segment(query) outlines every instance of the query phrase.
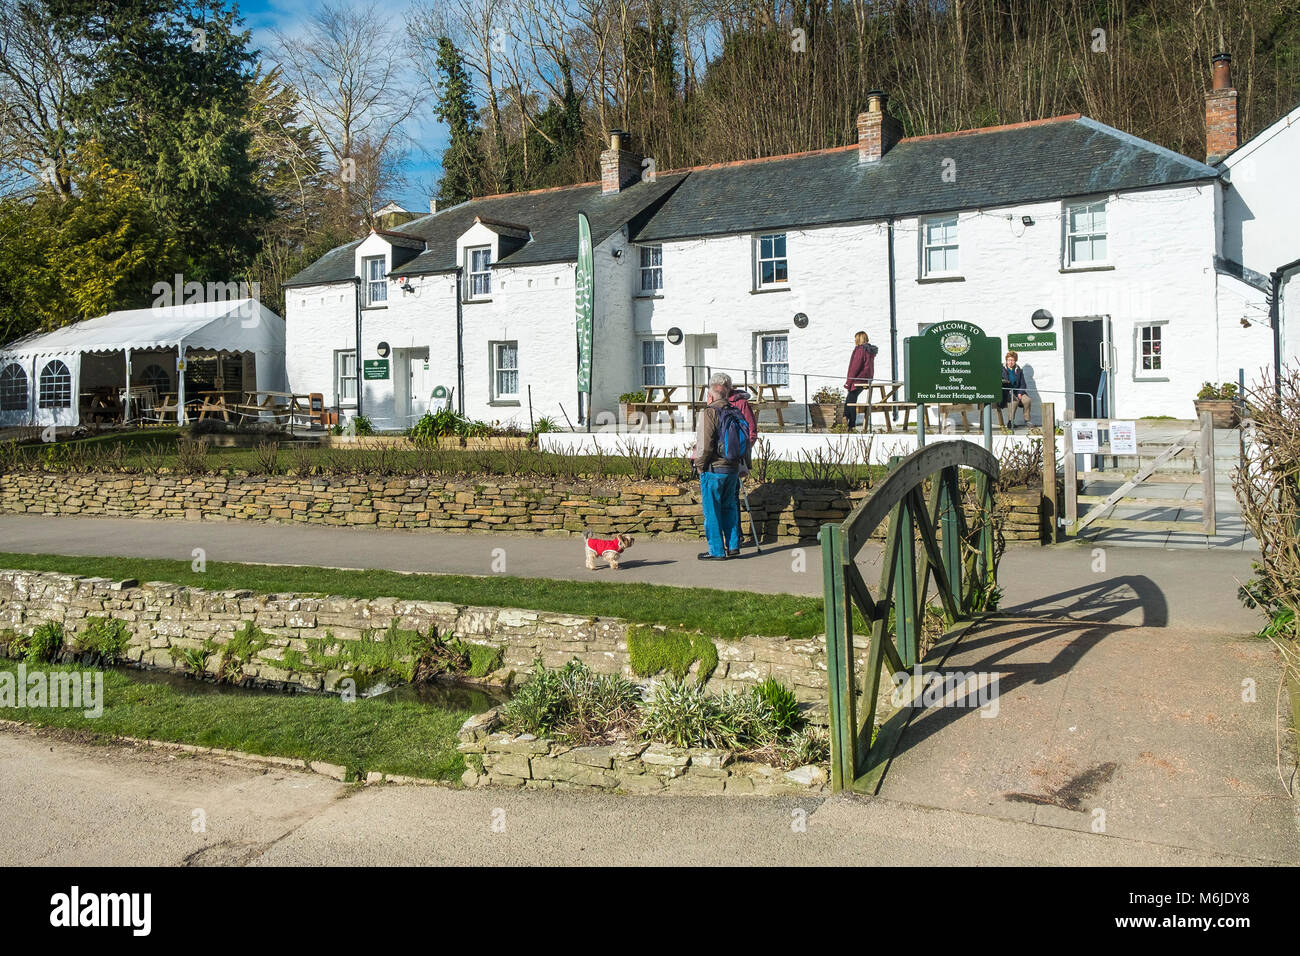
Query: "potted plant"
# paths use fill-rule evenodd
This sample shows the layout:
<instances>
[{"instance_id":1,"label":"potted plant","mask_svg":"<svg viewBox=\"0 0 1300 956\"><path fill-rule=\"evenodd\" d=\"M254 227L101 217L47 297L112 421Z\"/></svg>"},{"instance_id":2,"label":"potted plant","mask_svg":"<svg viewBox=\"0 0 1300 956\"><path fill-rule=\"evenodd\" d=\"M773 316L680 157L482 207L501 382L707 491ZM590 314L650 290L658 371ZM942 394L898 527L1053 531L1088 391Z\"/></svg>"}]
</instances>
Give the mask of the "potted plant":
<instances>
[{"instance_id":1,"label":"potted plant","mask_svg":"<svg viewBox=\"0 0 1300 956\"><path fill-rule=\"evenodd\" d=\"M828 430L844 422L844 409L845 393L840 389L824 386L816 391L812 396L808 411L812 425L817 428Z\"/></svg>"},{"instance_id":2,"label":"potted plant","mask_svg":"<svg viewBox=\"0 0 1300 956\"><path fill-rule=\"evenodd\" d=\"M642 390L633 392L623 393L619 398L621 420L626 424L629 420L632 410L630 406L634 404L646 402L646 393Z\"/></svg>"},{"instance_id":3,"label":"potted plant","mask_svg":"<svg viewBox=\"0 0 1300 956\"><path fill-rule=\"evenodd\" d=\"M1207 411L1211 413L1214 428L1232 428L1240 423L1240 412L1238 398L1238 384L1228 382L1218 386L1205 381L1194 402L1197 418Z\"/></svg>"}]
</instances>

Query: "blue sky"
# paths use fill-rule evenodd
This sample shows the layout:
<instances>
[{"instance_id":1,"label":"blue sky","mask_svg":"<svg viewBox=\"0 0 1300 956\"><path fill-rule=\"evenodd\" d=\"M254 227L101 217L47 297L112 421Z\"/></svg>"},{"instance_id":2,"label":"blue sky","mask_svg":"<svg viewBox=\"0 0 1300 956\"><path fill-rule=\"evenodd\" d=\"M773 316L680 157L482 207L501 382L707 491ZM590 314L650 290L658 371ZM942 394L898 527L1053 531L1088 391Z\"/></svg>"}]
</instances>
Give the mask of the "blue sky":
<instances>
[{"instance_id":1,"label":"blue sky","mask_svg":"<svg viewBox=\"0 0 1300 956\"><path fill-rule=\"evenodd\" d=\"M407 131L413 141L413 147L404 166L408 185L391 198L413 211L427 211L429 198L441 174L441 156L448 144L449 132L435 117L431 106L426 104L408 122ZM273 48L273 31L278 30L292 36L316 4L307 0L248 0L237 5L246 29L251 30L253 47L266 52ZM408 0L364 0L365 8L400 25L409 4ZM419 78L413 74L412 81L417 82Z\"/></svg>"}]
</instances>

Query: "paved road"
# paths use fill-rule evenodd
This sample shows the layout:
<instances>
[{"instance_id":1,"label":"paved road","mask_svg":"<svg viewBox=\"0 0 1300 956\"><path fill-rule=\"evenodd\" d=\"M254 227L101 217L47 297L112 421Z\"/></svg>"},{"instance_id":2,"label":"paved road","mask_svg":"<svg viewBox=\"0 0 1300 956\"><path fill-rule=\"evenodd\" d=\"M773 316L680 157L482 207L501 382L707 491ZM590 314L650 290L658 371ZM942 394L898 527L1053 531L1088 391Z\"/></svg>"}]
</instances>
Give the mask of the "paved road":
<instances>
[{"instance_id":1,"label":"paved road","mask_svg":"<svg viewBox=\"0 0 1300 956\"><path fill-rule=\"evenodd\" d=\"M1286 788L1296 786L1296 760L1285 691L1278 705L1279 658L1271 644L1252 637L1227 637L1207 631L1166 630L1036 618L983 621L961 639L939 673L996 675L996 691L983 711L969 707L930 707L916 712L902 736L899 752L884 779L880 794L893 800L1086 832L1098 825L1113 836L1292 864L1300 863L1299 807Z\"/></svg>"},{"instance_id":2,"label":"paved road","mask_svg":"<svg viewBox=\"0 0 1300 956\"><path fill-rule=\"evenodd\" d=\"M343 865L400 864L831 865L864 864L992 865L1009 864L1189 866L1270 862L1279 858L1189 849L1175 842L1149 841L922 806L882 798L630 797L558 792L458 791L440 787L352 787L316 775L115 745L93 746L8 727L0 729L0 824L0 865ZM195 810L203 810L204 832L194 832Z\"/></svg>"},{"instance_id":3,"label":"paved road","mask_svg":"<svg viewBox=\"0 0 1300 956\"><path fill-rule=\"evenodd\" d=\"M251 522L195 522L0 514L0 550L59 554L149 557L191 560L193 549L204 548L208 560L443 573L491 574L494 559L504 555L505 573L518 576L607 581L613 579L681 586L819 594L822 587L820 548L815 544L766 547L760 556L747 548L739 560L700 563L694 556L702 549L698 541L643 538L628 553L620 572L584 570L580 540L532 536L465 534L312 527ZM1236 598L1237 585L1251 577L1251 555L1235 551L1157 551L1074 543L1050 548L1019 546L1009 549L999 570L1005 610L1053 612L1154 627L1175 626L1239 633L1255 632L1263 622L1256 612L1246 611ZM867 549L861 560L867 581L878 579L879 550Z\"/></svg>"}]
</instances>

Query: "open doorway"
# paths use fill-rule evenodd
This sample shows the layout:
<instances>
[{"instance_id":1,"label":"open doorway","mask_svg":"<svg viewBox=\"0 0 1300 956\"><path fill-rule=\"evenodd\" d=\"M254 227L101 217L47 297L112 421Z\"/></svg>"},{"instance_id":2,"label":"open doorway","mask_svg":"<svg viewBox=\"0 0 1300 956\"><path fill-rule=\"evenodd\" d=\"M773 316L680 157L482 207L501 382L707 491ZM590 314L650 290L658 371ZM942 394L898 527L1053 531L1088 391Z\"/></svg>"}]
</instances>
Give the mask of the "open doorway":
<instances>
[{"instance_id":1,"label":"open doorway","mask_svg":"<svg viewBox=\"0 0 1300 956\"><path fill-rule=\"evenodd\" d=\"M1113 349L1108 315L1064 319L1067 340L1066 355L1067 389L1072 393L1066 399L1076 418L1108 418L1113 404Z\"/></svg>"}]
</instances>

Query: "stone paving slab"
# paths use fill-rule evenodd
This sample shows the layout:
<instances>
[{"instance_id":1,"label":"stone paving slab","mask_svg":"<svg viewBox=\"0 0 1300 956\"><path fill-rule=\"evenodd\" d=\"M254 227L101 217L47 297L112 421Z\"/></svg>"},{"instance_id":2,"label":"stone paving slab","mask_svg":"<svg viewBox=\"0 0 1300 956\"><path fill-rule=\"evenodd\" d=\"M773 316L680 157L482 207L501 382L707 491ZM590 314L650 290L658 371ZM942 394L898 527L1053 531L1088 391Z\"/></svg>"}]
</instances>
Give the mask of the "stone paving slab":
<instances>
[{"instance_id":1,"label":"stone paving slab","mask_svg":"<svg viewBox=\"0 0 1300 956\"><path fill-rule=\"evenodd\" d=\"M910 803L1090 833L1101 825L1108 836L1285 864L1300 863L1297 804L1279 780L1275 739L1282 720L1282 767L1295 767L1295 745L1288 721L1276 715L1275 698L1280 665L1270 644L1255 639L1088 622L998 620L976 628L960 641L943 670L1000 674L996 716L982 716L978 709L952 707L923 709L911 720L881 787L880 796ZM1256 701L1243 703L1243 680L1255 681Z\"/></svg>"}]
</instances>

